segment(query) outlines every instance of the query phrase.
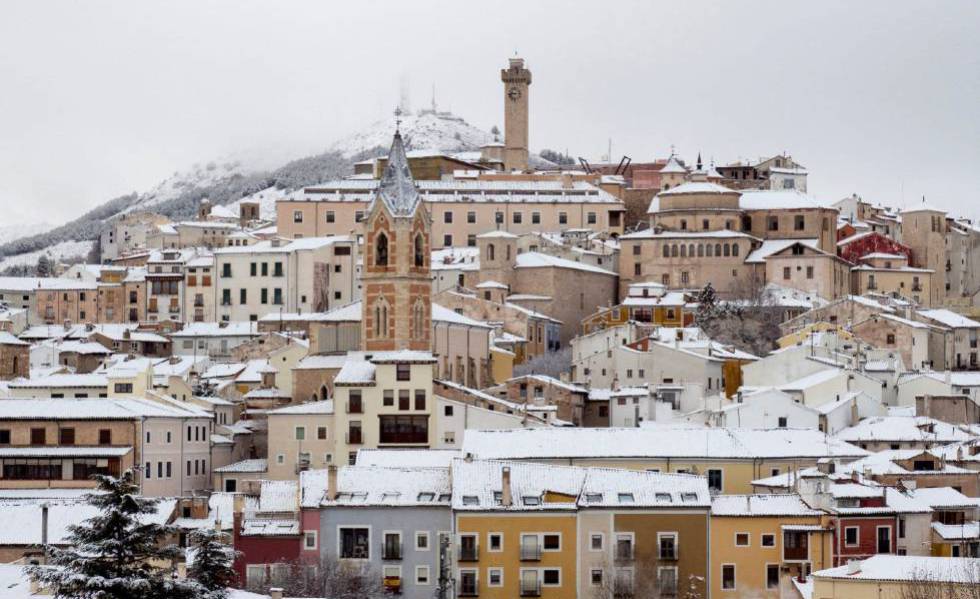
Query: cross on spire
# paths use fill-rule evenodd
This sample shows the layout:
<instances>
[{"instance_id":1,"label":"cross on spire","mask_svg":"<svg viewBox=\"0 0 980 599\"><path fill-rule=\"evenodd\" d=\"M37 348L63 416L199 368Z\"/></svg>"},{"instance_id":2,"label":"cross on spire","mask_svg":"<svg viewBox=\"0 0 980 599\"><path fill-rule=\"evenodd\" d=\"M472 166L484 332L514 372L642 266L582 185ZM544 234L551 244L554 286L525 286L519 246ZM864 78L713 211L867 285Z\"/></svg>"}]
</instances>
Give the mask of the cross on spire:
<instances>
[{"instance_id":1,"label":"cross on spire","mask_svg":"<svg viewBox=\"0 0 980 599\"><path fill-rule=\"evenodd\" d=\"M399 132L401 120L402 111L399 105L394 111L396 127L396 134Z\"/></svg>"}]
</instances>

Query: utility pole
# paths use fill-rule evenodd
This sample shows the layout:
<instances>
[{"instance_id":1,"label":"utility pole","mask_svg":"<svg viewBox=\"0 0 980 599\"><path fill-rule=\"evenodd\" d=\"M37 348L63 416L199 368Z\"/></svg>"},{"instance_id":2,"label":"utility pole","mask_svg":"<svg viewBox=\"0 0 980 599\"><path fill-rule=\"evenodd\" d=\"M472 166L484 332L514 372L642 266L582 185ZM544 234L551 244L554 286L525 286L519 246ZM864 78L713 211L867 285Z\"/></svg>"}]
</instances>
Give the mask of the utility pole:
<instances>
[{"instance_id":1,"label":"utility pole","mask_svg":"<svg viewBox=\"0 0 980 599\"><path fill-rule=\"evenodd\" d=\"M439 544L439 574L438 585L435 590L434 594L437 599L452 599L454 582L451 574L450 535L440 535Z\"/></svg>"}]
</instances>

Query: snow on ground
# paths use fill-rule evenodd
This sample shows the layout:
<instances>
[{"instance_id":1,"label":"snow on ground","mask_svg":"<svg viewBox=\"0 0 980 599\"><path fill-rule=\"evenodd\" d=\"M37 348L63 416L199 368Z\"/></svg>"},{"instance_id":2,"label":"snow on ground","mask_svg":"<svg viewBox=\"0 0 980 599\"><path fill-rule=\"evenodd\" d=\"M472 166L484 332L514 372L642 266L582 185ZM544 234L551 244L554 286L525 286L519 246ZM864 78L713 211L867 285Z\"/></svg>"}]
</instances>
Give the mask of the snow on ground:
<instances>
[{"instance_id":1,"label":"snow on ground","mask_svg":"<svg viewBox=\"0 0 980 599\"><path fill-rule=\"evenodd\" d=\"M0 271L13 266L32 266L36 265L41 255L46 255L54 261L80 258L84 259L92 248L93 241L64 241L41 250L7 257L0 260Z\"/></svg>"}]
</instances>

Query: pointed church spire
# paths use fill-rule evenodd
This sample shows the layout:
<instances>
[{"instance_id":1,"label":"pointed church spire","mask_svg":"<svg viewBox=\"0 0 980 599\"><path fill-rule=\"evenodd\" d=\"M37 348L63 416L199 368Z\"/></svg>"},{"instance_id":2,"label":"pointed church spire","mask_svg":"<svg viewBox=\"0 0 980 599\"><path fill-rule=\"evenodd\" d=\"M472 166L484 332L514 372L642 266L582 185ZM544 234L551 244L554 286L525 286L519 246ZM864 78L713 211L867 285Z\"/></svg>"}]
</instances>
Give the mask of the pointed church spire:
<instances>
[{"instance_id":1,"label":"pointed church spire","mask_svg":"<svg viewBox=\"0 0 980 599\"><path fill-rule=\"evenodd\" d=\"M699 152L697 156L696 170L701 171L703 167L702 160L700 152Z\"/></svg>"},{"instance_id":2,"label":"pointed church spire","mask_svg":"<svg viewBox=\"0 0 980 599\"><path fill-rule=\"evenodd\" d=\"M420 200L418 192L411 174L401 135L399 129L401 120L396 120L396 130L383 174L379 184L376 197L383 201L393 216L412 216Z\"/></svg>"}]
</instances>

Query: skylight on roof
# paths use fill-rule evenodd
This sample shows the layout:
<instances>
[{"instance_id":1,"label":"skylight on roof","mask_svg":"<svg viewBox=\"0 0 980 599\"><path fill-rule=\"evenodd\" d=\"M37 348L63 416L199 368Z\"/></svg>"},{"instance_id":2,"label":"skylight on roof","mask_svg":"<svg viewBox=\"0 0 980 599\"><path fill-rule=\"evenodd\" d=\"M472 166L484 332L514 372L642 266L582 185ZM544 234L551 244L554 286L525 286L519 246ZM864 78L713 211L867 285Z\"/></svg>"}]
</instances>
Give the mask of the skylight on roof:
<instances>
[{"instance_id":1,"label":"skylight on roof","mask_svg":"<svg viewBox=\"0 0 980 599\"><path fill-rule=\"evenodd\" d=\"M417 502L429 502L435 500L435 493L431 492L420 492L417 497Z\"/></svg>"},{"instance_id":2,"label":"skylight on roof","mask_svg":"<svg viewBox=\"0 0 980 599\"><path fill-rule=\"evenodd\" d=\"M348 501L352 499L352 493L346 492L342 492L337 494L337 501Z\"/></svg>"},{"instance_id":3,"label":"skylight on roof","mask_svg":"<svg viewBox=\"0 0 980 599\"><path fill-rule=\"evenodd\" d=\"M449 502L451 499L451 494L445 493L447 494L440 494L438 498L438 501L443 502Z\"/></svg>"},{"instance_id":4,"label":"skylight on roof","mask_svg":"<svg viewBox=\"0 0 980 599\"><path fill-rule=\"evenodd\" d=\"M476 496L468 495L464 495L462 498L463 505L479 505L479 498Z\"/></svg>"},{"instance_id":5,"label":"skylight on roof","mask_svg":"<svg viewBox=\"0 0 980 599\"><path fill-rule=\"evenodd\" d=\"M532 506L541 505L541 498L537 496L532 496L528 495L522 497L522 501L524 505Z\"/></svg>"},{"instance_id":6,"label":"skylight on roof","mask_svg":"<svg viewBox=\"0 0 980 599\"><path fill-rule=\"evenodd\" d=\"M631 493L618 493L618 503L634 503L634 495Z\"/></svg>"},{"instance_id":7,"label":"skylight on roof","mask_svg":"<svg viewBox=\"0 0 980 599\"><path fill-rule=\"evenodd\" d=\"M587 503L596 503L601 502L603 497L601 493L586 493L585 498Z\"/></svg>"},{"instance_id":8,"label":"skylight on roof","mask_svg":"<svg viewBox=\"0 0 980 599\"><path fill-rule=\"evenodd\" d=\"M386 492L382 494L382 501L390 501L395 500L399 498L401 494L398 492Z\"/></svg>"},{"instance_id":9,"label":"skylight on roof","mask_svg":"<svg viewBox=\"0 0 980 599\"><path fill-rule=\"evenodd\" d=\"M495 504L500 505L502 502L502 492L500 491L495 491L493 494Z\"/></svg>"},{"instance_id":10,"label":"skylight on roof","mask_svg":"<svg viewBox=\"0 0 980 599\"><path fill-rule=\"evenodd\" d=\"M681 498L682 502L697 502L697 493L682 493Z\"/></svg>"},{"instance_id":11,"label":"skylight on roof","mask_svg":"<svg viewBox=\"0 0 980 599\"><path fill-rule=\"evenodd\" d=\"M656 493L655 496L656 501L661 502L665 502L669 503L672 502L672 497L670 493Z\"/></svg>"}]
</instances>

